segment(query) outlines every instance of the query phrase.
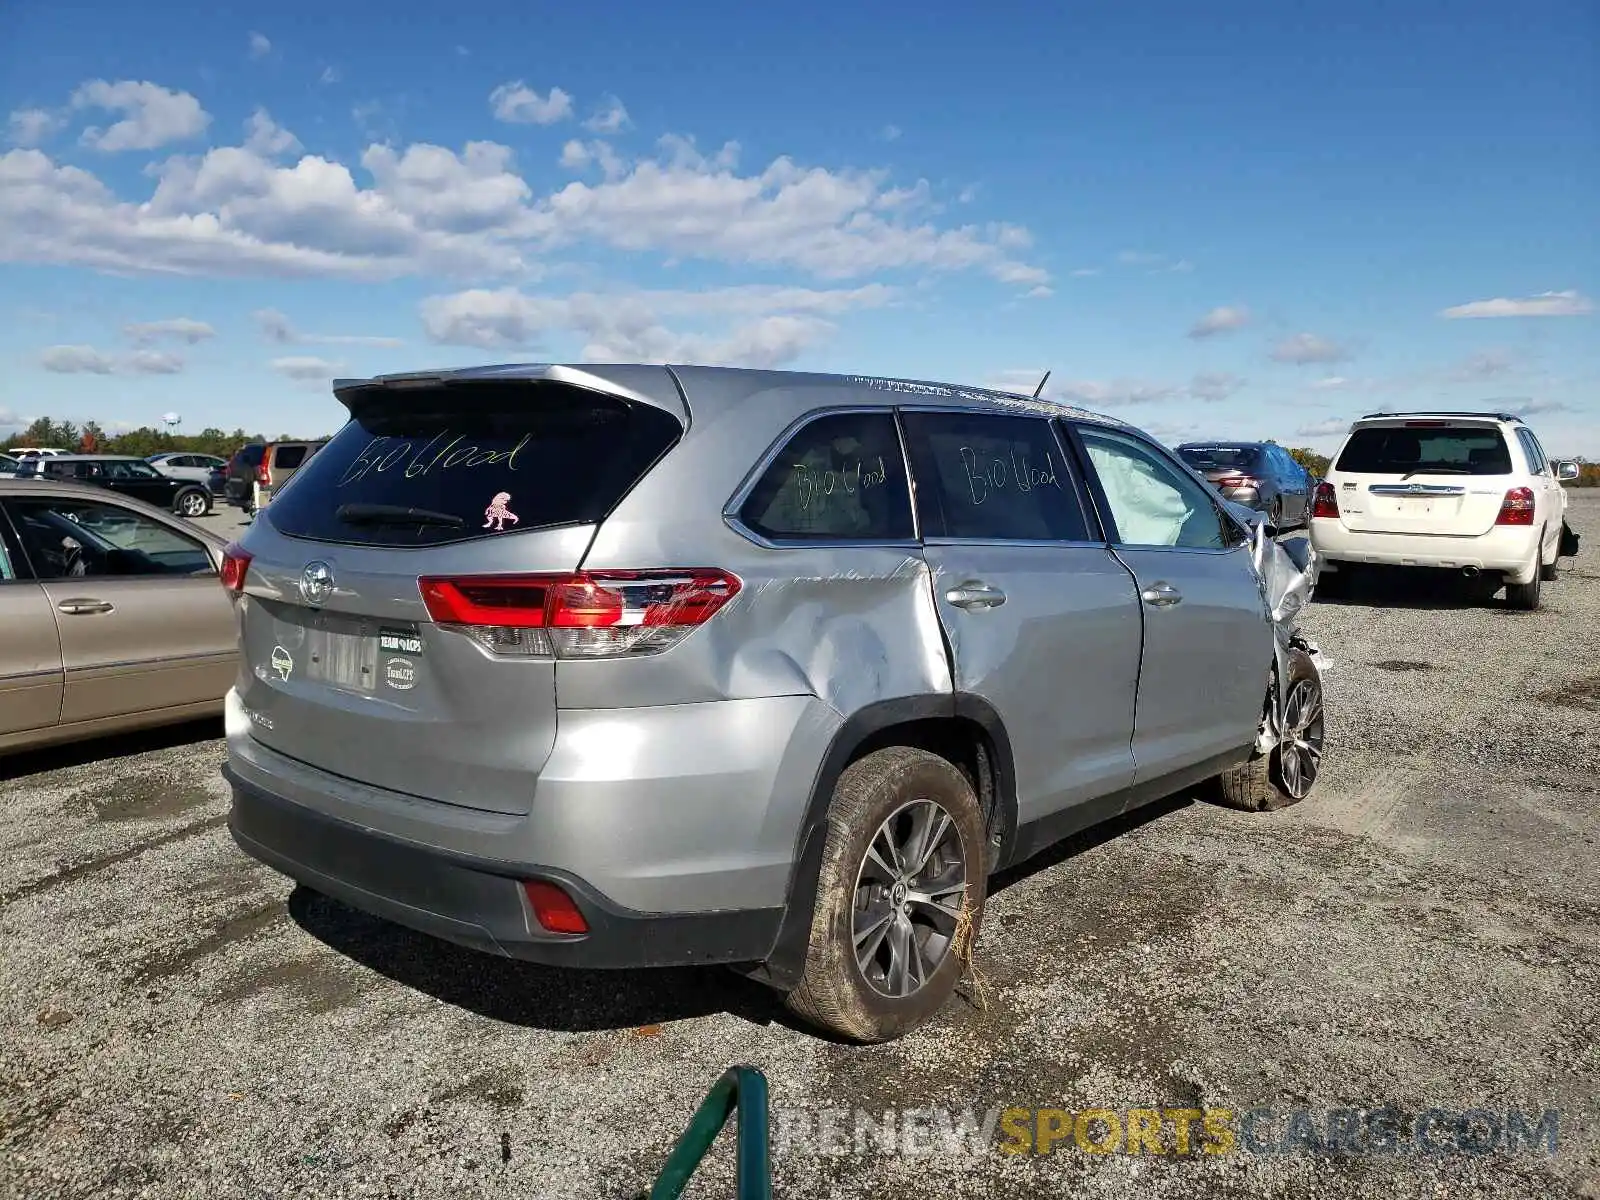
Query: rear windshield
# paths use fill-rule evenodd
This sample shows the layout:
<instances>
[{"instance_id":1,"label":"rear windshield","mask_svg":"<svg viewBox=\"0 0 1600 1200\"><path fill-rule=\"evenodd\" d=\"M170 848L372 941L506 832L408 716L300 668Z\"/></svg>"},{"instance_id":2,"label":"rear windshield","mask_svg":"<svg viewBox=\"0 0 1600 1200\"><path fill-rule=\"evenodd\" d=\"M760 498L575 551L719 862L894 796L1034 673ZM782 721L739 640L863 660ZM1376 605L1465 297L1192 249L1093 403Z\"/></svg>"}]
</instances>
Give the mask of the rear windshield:
<instances>
[{"instance_id":1,"label":"rear windshield","mask_svg":"<svg viewBox=\"0 0 1600 1200\"><path fill-rule=\"evenodd\" d=\"M676 417L659 409L560 384L496 381L381 393L354 401L352 420L299 470L268 510L270 522L284 534L311 539L376 545L423 546L601 521L683 433Z\"/></svg>"},{"instance_id":2,"label":"rear windshield","mask_svg":"<svg viewBox=\"0 0 1600 1200\"><path fill-rule=\"evenodd\" d=\"M1499 429L1492 427L1374 427L1355 430L1340 455L1335 469L1343 472L1398 475L1431 474L1453 474L1487 476L1508 475L1513 470L1509 448Z\"/></svg>"},{"instance_id":3,"label":"rear windshield","mask_svg":"<svg viewBox=\"0 0 1600 1200\"><path fill-rule=\"evenodd\" d=\"M1259 451L1254 448L1208 447L1179 448L1178 454L1192 467L1201 471L1215 469L1246 469L1256 466L1260 457Z\"/></svg>"},{"instance_id":4,"label":"rear windshield","mask_svg":"<svg viewBox=\"0 0 1600 1200\"><path fill-rule=\"evenodd\" d=\"M237 452L236 457L239 463L253 467L259 465L264 454L265 448L263 444L251 444L242 448Z\"/></svg>"}]
</instances>

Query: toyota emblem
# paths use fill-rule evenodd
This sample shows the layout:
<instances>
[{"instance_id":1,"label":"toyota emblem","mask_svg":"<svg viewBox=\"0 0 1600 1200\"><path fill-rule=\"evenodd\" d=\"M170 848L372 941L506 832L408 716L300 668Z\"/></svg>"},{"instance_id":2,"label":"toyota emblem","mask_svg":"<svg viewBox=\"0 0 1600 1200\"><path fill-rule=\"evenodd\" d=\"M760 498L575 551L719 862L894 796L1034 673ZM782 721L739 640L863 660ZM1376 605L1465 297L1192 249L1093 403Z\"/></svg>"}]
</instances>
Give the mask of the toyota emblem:
<instances>
[{"instance_id":1,"label":"toyota emblem","mask_svg":"<svg viewBox=\"0 0 1600 1200\"><path fill-rule=\"evenodd\" d=\"M308 564L301 573L299 584L300 594L306 603L313 606L320 606L332 594L334 587L334 576L329 563L319 560Z\"/></svg>"}]
</instances>

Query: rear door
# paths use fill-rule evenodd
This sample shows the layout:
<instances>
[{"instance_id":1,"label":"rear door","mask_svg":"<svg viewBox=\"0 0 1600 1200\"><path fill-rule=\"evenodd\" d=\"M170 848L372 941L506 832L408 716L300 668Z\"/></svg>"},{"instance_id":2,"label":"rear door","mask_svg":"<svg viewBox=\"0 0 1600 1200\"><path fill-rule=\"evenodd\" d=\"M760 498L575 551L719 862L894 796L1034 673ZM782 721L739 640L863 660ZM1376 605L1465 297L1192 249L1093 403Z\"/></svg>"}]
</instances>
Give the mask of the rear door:
<instances>
[{"instance_id":1,"label":"rear door","mask_svg":"<svg viewBox=\"0 0 1600 1200\"><path fill-rule=\"evenodd\" d=\"M42 586L34 580L4 511L0 511L0 737L56 726L60 714L63 683L63 668L55 615Z\"/></svg>"},{"instance_id":2,"label":"rear door","mask_svg":"<svg viewBox=\"0 0 1600 1200\"><path fill-rule=\"evenodd\" d=\"M1130 433L1082 423L1074 428L1093 471L1092 490L1111 535L1114 551L1136 577L1142 603L1144 629L1133 746L1137 783L1156 779L1248 746L1257 733L1273 651L1273 636L1264 598L1251 565L1248 538L1224 516L1209 493L1150 441Z\"/></svg>"},{"instance_id":3,"label":"rear door","mask_svg":"<svg viewBox=\"0 0 1600 1200\"><path fill-rule=\"evenodd\" d=\"M1517 432L1527 463L1530 485L1536 493L1536 519L1542 530L1541 561L1554 558L1560 539L1560 529L1564 517L1567 498L1548 456L1532 431L1525 427L1518 427Z\"/></svg>"},{"instance_id":4,"label":"rear door","mask_svg":"<svg viewBox=\"0 0 1600 1200\"><path fill-rule=\"evenodd\" d=\"M7 498L4 504L22 541L58 629L65 676L60 720L64 724L123 716L163 708L223 700L237 667L236 633L231 606L217 579L215 560L204 542L114 500L41 496Z\"/></svg>"},{"instance_id":5,"label":"rear door","mask_svg":"<svg viewBox=\"0 0 1600 1200\"><path fill-rule=\"evenodd\" d=\"M250 555L242 610L244 661L237 685L257 741L283 754L335 774L399 792L485 810L526 813L556 730L555 664L545 630L529 625L545 599L547 583L528 579L502 625L450 628L430 620L419 578L448 578L461 595L473 596L473 577L574 572L601 520L684 431L680 412L554 381L472 380L348 392L353 419L312 457L241 541ZM483 604L508 604L504 590ZM664 391L678 397L663 370Z\"/></svg>"},{"instance_id":6,"label":"rear door","mask_svg":"<svg viewBox=\"0 0 1600 1200\"><path fill-rule=\"evenodd\" d=\"M1484 535L1495 526L1507 489L1514 485L1511 449L1494 420L1423 419L1362 423L1352 433L1329 472L1336 489L1341 521L1347 529L1361 532L1472 537Z\"/></svg>"},{"instance_id":7,"label":"rear door","mask_svg":"<svg viewBox=\"0 0 1600 1200\"><path fill-rule=\"evenodd\" d=\"M903 416L927 561L932 571L938 612L953 654L955 690L982 697L1000 714L1014 749L1020 825L1125 788L1133 779L1131 739L1140 646L1139 604L1132 577L1090 530L1076 474L1049 419L965 412L905 411Z\"/></svg>"}]
</instances>

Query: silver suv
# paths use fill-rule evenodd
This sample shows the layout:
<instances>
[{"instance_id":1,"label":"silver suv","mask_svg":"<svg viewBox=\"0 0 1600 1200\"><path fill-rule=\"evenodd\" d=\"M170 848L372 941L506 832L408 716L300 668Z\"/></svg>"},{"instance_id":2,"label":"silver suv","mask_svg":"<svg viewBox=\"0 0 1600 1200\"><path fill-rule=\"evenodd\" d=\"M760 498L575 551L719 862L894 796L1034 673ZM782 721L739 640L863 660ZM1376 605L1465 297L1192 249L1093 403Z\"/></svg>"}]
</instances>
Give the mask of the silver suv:
<instances>
[{"instance_id":1,"label":"silver suv","mask_svg":"<svg viewBox=\"0 0 1600 1200\"><path fill-rule=\"evenodd\" d=\"M232 833L244 851L306 885L380 917L465 945L540 963L592 967L728 963L784 992L792 1009L834 1033L865 1042L896 1037L930 1017L952 993L976 934L990 875L1089 825L1209 779L1230 803L1261 809L1304 797L1315 778L1323 737L1320 684L1304 652L1281 659L1247 529L1180 459L1124 423L1062 406L958 386L885 379L690 367L490 367L335 383L351 419L230 550L223 582L236 597L243 638L242 672L227 701ZM1273 679L1292 686L1299 707L1273 721Z\"/></svg>"}]
</instances>

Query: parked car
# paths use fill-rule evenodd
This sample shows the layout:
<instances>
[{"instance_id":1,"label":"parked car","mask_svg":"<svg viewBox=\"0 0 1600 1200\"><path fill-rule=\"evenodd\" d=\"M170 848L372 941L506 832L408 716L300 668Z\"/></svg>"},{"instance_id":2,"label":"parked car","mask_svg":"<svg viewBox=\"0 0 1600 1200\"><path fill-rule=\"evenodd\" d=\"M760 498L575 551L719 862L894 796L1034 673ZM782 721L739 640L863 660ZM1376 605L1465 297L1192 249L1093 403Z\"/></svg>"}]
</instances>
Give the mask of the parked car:
<instances>
[{"instance_id":1,"label":"parked car","mask_svg":"<svg viewBox=\"0 0 1600 1200\"><path fill-rule=\"evenodd\" d=\"M226 465L226 461L214 455L179 452L164 452L150 457L146 460L164 475L208 486L213 471Z\"/></svg>"},{"instance_id":2,"label":"parked car","mask_svg":"<svg viewBox=\"0 0 1600 1200\"><path fill-rule=\"evenodd\" d=\"M254 486L247 508L252 514L269 504L295 473L324 445L326 441L292 442L269 442L255 468Z\"/></svg>"},{"instance_id":3,"label":"parked car","mask_svg":"<svg viewBox=\"0 0 1600 1200\"><path fill-rule=\"evenodd\" d=\"M1567 497L1562 484L1578 477L1577 463L1550 460L1531 429L1517 415L1502 413L1435 412L1369 415L1355 422L1316 493L1310 535L1332 583L1363 564L1452 570L1472 579L1485 575L1496 591L1503 585L1511 607L1536 610L1541 604L1541 583L1554 579L1563 541Z\"/></svg>"},{"instance_id":4,"label":"parked car","mask_svg":"<svg viewBox=\"0 0 1600 1200\"><path fill-rule=\"evenodd\" d=\"M1176 447L1179 456L1218 489L1224 497L1266 514L1272 524L1281 528L1299 527L1308 524L1314 486L1310 474L1279 445L1261 442L1191 442Z\"/></svg>"},{"instance_id":5,"label":"parked car","mask_svg":"<svg viewBox=\"0 0 1600 1200\"><path fill-rule=\"evenodd\" d=\"M1203 781L1245 808L1290 803L1310 792L1324 746L1321 689L1313 659L1296 649L1276 690L1277 633L1255 568L1252 536L1169 450L1125 423L1047 402L944 384L712 368L526 366L335 383L352 419L228 550L223 582L240 601L242 659L227 713L232 835L250 856L358 908L478 949L548 963L602 968L728 962L786 993L792 1009L822 1027L863 1042L891 1038L925 1021L950 995L981 917L989 875L1099 821Z\"/></svg>"},{"instance_id":6,"label":"parked car","mask_svg":"<svg viewBox=\"0 0 1600 1200\"><path fill-rule=\"evenodd\" d=\"M42 479L79 482L106 488L144 501L186 517L195 518L207 515L213 505L207 489L186 480L168 478L143 459L129 456L90 455L61 455L24 462L16 475L17 479Z\"/></svg>"},{"instance_id":7,"label":"parked car","mask_svg":"<svg viewBox=\"0 0 1600 1200\"><path fill-rule=\"evenodd\" d=\"M223 560L224 540L157 507L100 489L46 479L0 479L0 628L8 635L0 639L0 753L217 714L237 668L237 633L233 608L216 579Z\"/></svg>"},{"instance_id":8,"label":"parked car","mask_svg":"<svg viewBox=\"0 0 1600 1200\"><path fill-rule=\"evenodd\" d=\"M69 452L62 449L30 447L26 448L15 448L8 453L21 460L25 460L63 455Z\"/></svg>"},{"instance_id":9,"label":"parked car","mask_svg":"<svg viewBox=\"0 0 1600 1200\"><path fill-rule=\"evenodd\" d=\"M235 507L248 508L253 498L256 472L266 448L264 443L248 443L237 450L231 458L226 469L225 496L228 504Z\"/></svg>"}]
</instances>

